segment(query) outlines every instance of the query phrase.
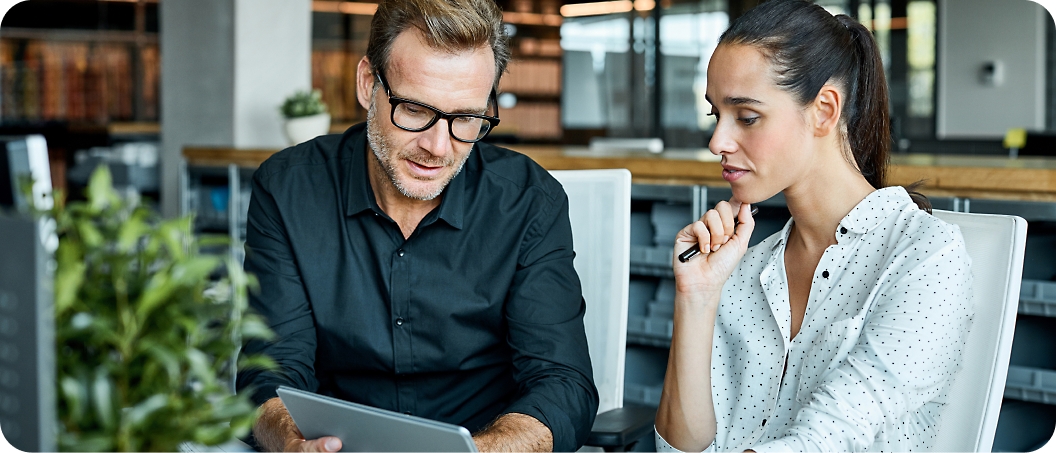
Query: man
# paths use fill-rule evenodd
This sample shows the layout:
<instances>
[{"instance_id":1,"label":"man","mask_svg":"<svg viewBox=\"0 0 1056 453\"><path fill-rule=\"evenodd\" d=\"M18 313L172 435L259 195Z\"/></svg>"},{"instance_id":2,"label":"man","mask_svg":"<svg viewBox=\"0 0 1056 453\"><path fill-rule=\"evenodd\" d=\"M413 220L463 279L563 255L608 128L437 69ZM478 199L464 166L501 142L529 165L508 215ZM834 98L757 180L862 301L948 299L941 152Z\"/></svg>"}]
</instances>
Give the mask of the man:
<instances>
[{"instance_id":1,"label":"man","mask_svg":"<svg viewBox=\"0 0 1056 453\"><path fill-rule=\"evenodd\" d=\"M558 182L526 156L478 142L498 122L494 90L509 58L500 12L492 0L392 0L381 3L373 19L367 54L358 64L357 99L368 111L367 123L284 150L266 161L253 176L253 195L248 218L245 268L259 277L262 291L250 301L277 333L276 341L246 344L246 353L266 353L279 363L279 372L245 371L239 374L238 390L251 391L262 412L253 432L257 443L266 450L334 451L342 445L337 438L303 439L275 394L277 385L287 385L360 403L462 425L470 429L480 451L573 451L587 438L598 406L582 320L585 308L574 267L567 198Z\"/></svg>"}]
</instances>

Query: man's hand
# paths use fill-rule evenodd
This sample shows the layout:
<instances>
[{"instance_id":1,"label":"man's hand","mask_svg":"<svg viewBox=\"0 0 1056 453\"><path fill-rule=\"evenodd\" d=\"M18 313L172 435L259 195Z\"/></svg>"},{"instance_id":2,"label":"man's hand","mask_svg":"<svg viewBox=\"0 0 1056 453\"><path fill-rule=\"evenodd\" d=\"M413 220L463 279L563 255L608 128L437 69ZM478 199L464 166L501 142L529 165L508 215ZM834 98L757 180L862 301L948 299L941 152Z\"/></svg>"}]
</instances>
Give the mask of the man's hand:
<instances>
[{"instance_id":1,"label":"man's hand","mask_svg":"<svg viewBox=\"0 0 1056 453\"><path fill-rule=\"evenodd\" d=\"M553 437L551 431L542 423L533 417L524 414L514 413L509 413L498 418L489 426L474 436L474 440L478 450L482 452L548 452L553 450Z\"/></svg>"},{"instance_id":2,"label":"man's hand","mask_svg":"<svg viewBox=\"0 0 1056 453\"><path fill-rule=\"evenodd\" d=\"M291 417L280 399L276 397L269 400L262 404L259 410L260 414L253 428L253 434L259 445L266 451L307 452L331 452L341 450L342 442L337 437L327 437L311 440L306 440L297 428Z\"/></svg>"}]
</instances>

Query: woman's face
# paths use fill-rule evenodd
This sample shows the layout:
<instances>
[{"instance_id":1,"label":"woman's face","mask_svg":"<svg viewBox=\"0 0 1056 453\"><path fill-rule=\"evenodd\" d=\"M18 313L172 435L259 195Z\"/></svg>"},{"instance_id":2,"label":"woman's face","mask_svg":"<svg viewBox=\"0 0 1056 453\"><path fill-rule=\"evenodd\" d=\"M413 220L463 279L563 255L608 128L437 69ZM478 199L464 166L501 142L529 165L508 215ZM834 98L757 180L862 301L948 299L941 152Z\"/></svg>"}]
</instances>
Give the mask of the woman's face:
<instances>
[{"instance_id":1,"label":"woman's face","mask_svg":"<svg viewBox=\"0 0 1056 453\"><path fill-rule=\"evenodd\" d=\"M815 164L811 150L813 131L808 126L807 113L789 93L776 85L774 71L769 61L757 48L748 45L724 44L718 47L711 58L707 73L707 99L713 105L711 113L717 116L717 124L709 146L712 153L722 157L723 178L731 184L735 198L746 203L760 202L810 177Z\"/></svg>"}]
</instances>

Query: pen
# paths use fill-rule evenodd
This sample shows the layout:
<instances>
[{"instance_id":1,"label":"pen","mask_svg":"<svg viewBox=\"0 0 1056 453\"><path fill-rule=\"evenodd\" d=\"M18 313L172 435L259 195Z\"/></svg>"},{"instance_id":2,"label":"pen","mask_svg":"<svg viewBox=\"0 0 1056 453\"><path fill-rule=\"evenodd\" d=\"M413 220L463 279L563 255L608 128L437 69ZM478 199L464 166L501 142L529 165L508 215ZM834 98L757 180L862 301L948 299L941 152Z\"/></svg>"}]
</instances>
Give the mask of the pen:
<instances>
[{"instance_id":1,"label":"pen","mask_svg":"<svg viewBox=\"0 0 1056 453\"><path fill-rule=\"evenodd\" d=\"M683 263L687 262L695 256L701 252L700 247L698 242L691 247L691 248L681 253L678 257L679 261ZM758 207L754 206L751 209L750 214L754 217L759 211ZM740 223L735 217L735 226Z\"/></svg>"}]
</instances>

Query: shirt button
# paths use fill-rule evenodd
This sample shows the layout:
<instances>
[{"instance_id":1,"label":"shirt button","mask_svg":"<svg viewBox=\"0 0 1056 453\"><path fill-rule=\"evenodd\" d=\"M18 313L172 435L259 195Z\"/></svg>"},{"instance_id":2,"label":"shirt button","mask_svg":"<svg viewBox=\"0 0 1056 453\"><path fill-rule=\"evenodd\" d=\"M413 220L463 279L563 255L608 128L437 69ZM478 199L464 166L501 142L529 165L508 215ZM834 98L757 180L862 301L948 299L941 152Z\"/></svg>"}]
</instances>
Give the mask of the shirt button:
<instances>
[{"instance_id":1,"label":"shirt button","mask_svg":"<svg viewBox=\"0 0 1056 453\"><path fill-rule=\"evenodd\" d=\"M829 273L826 269L826 271L823 271L822 276L827 279L829 277Z\"/></svg>"},{"instance_id":2,"label":"shirt button","mask_svg":"<svg viewBox=\"0 0 1056 453\"><path fill-rule=\"evenodd\" d=\"M397 319L396 317L395 323L397 326L401 326L404 324L404 320L402 317L398 317Z\"/></svg>"},{"instance_id":3,"label":"shirt button","mask_svg":"<svg viewBox=\"0 0 1056 453\"><path fill-rule=\"evenodd\" d=\"M845 227L841 227L840 229L840 233L843 234L847 234L847 229Z\"/></svg>"},{"instance_id":4,"label":"shirt button","mask_svg":"<svg viewBox=\"0 0 1056 453\"><path fill-rule=\"evenodd\" d=\"M405 253L406 252L402 249L400 249L397 251L397 255L400 257L403 257Z\"/></svg>"}]
</instances>

